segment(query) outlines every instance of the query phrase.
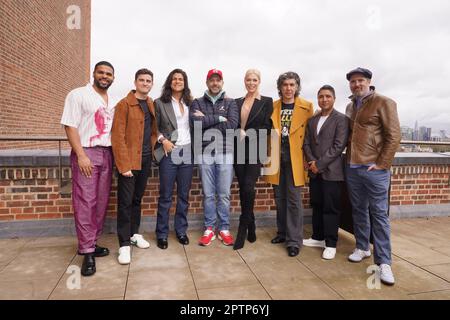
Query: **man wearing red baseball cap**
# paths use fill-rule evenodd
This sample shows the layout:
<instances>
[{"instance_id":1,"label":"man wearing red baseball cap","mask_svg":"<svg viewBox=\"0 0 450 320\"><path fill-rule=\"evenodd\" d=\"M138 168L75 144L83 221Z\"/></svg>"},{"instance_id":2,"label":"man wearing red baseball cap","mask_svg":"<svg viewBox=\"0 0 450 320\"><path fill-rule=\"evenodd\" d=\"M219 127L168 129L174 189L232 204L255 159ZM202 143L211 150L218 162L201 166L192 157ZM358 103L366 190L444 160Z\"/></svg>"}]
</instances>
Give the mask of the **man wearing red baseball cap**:
<instances>
[{"instance_id":1,"label":"man wearing red baseball cap","mask_svg":"<svg viewBox=\"0 0 450 320\"><path fill-rule=\"evenodd\" d=\"M208 88L202 97L194 100L190 112L190 119L194 134L201 129L202 133L202 145L199 151L194 140L194 146L195 161L199 166L203 192L204 196L203 203L205 219L205 231L199 241L199 245L208 246L218 236L224 245L231 246L234 241L229 231L230 193L233 176L233 150L234 132L238 125L239 117L238 108L235 100L227 97L222 89L224 84L222 70L212 69L207 73L206 84ZM216 218L218 214L219 222L216 229Z\"/></svg>"},{"instance_id":2,"label":"man wearing red baseball cap","mask_svg":"<svg viewBox=\"0 0 450 320\"><path fill-rule=\"evenodd\" d=\"M221 71L217 69L213 69L209 70L209 71L207 75L207 80L206 78L207 82L213 75L218 75L221 80L223 80L223 76L222 71Z\"/></svg>"}]
</instances>

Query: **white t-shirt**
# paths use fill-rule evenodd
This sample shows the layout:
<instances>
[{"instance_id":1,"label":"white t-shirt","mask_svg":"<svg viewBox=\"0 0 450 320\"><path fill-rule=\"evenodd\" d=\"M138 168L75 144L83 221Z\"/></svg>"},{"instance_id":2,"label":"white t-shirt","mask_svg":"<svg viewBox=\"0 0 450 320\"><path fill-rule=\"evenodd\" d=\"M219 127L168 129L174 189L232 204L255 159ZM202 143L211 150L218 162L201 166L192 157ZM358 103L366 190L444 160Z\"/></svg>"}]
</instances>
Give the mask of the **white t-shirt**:
<instances>
[{"instance_id":1,"label":"white t-shirt","mask_svg":"<svg viewBox=\"0 0 450 320\"><path fill-rule=\"evenodd\" d=\"M325 116L321 116L318 123L317 128L317 135L319 135L319 133L321 129L321 128L327 119L328 119L329 115Z\"/></svg>"},{"instance_id":2,"label":"white t-shirt","mask_svg":"<svg viewBox=\"0 0 450 320\"><path fill-rule=\"evenodd\" d=\"M88 84L87 86L75 89L70 92L66 98L61 124L67 126L77 128L80 138L82 147L89 147L102 146L107 147L111 146L111 130L114 114L114 104L107 105L103 98L94 90L92 84Z\"/></svg>"},{"instance_id":3,"label":"white t-shirt","mask_svg":"<svg viewBox=\"0 0 450 320\"><path fill-rule=\"evenodd\" d=\"M176 144L180 146L186 145L191 143L190 129L189 122L189 110L185 103L181 102L184 109L183 115L181 113L177 99L176 101L172 96L172 106L176 117L177 125L177 132L178 136Z\"/></svg>"}]
</instances>

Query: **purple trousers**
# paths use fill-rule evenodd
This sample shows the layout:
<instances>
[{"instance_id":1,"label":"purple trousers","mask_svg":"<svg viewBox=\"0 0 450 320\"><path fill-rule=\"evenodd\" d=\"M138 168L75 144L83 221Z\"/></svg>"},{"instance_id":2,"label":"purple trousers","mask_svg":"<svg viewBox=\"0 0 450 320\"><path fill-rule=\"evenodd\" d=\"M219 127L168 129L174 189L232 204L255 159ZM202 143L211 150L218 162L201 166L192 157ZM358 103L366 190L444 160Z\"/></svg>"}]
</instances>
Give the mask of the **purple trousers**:
<instances>
[{"instance_id":1,"label":"purple trousers","mask_svg":"<svg viewBox=\"0 0 450 320\"><path fill-rule=\"evenodd\" d=\"M92 171L92 176L89 178L85 177L81 172L78 165L78 156L72 151L71 156L72 178L72 199L74 211L75 223L78 240L78 251L82 254L94 252L96 243L102 232L107 210L112 180L112 175L113 157L111 148L105 147L94 147L90 148L84 148L86 154L89 158L93 166Z\"/></svg>"}]
</instances>

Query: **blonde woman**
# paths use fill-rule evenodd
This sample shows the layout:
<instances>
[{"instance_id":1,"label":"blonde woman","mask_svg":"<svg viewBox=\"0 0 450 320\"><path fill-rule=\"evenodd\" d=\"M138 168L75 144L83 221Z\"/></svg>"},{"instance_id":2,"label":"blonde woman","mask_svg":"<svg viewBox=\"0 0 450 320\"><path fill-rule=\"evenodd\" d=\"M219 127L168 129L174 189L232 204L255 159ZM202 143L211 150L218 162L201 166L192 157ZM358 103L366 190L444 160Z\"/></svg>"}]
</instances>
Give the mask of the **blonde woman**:
<instances>
[{"instance_id":1,"label":"blonde woman","mask_svg":"<svg viewBox=\"0 0 450 320\"><path fill-rule=\"evenodd\" d=\"M245 96L236 100L239 110L239 121L238 130L240 130L240 137L238 137L235 146L235 160L234 168L238 180L240 192L241 212L238 233L233 247L235 251L243 247L246 239L250 242L256 241L256 231L255 218L253 210L255 198L255 186L261 172L261 168L260 147L263 154L267 154L267 144L262 145L259 138L263 131L267 133L266 137L270 137L270 131L272 127L271 117L273 110L273 100L269 97L261 96L259 89L261 81L261 75L259 71L255 69L249 69L245 75L244 82L247 92ZM268 141L265 138L260 140Z\"/></svg>"}]
</instances>

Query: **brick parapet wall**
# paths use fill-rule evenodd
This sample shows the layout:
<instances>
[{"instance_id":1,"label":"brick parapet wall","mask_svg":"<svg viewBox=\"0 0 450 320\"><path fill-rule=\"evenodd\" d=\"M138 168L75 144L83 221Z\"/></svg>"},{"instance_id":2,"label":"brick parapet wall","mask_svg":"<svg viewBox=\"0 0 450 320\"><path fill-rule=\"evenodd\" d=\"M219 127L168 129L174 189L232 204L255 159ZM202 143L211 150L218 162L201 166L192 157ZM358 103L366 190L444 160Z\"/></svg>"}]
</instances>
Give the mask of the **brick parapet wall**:
<instances>
[{"instance_id":1,"label":"brick parapet wall","mask_svg":"<svg viewBox=\"0 0 450 320\"><path fill-rule=\"evenodd\" d=\"M2 167L0 171L0 221L56 219L73 217L73 212L70 194L59 194L59 169L54 167L26 168ZM449 171L450 165L407 165L405 166L393 166L392 171L391 206L405 205L450 204ZM156 216L159 191L158 168L153 168L143 199L142 208L144 216ZM255 214L274 211L275 207L272 188L262 180L257 182L256 193ZM198 170L194 168L194 173L190 198L190 214L202 214L202 193ZM108 210L108 216L112 217L116 216L117 200L117 182L116 175L114 175ZM231 209L233 213L240 212L238 183L235 178L232 186L231 195ZM304 206L309 208L309 189L305 187L302 195ZM70 167L63 167L63 181L70 181L71 175ZM175 210L173 205L171 213ZM173 199L175 200L175 191Z\"/></svg>"},{"instance_id":2,"label":"brick parapet wall","mask_svg":"<svg viewBox=\"0 0 450 320\"><path fill-rule=\"evenodd\" d=\"M450 166L444 165L427 165L425 166L400 166L392 168L391 189L391 205L414 205L437 204L446 204L450 203L450 190L449 186L450 182L449 178Z\"/></svg>"},{"instance_id":3,"label":"brick parapet wall","mask_svg":"<svg viewBox=\"0 0 450 320\"><path fill-rule=\"evenodd\" d=\"M72 217L73 212L70 194L59 194L59 168L0 168L0 220L19 220L54 219ZM153 168L144 195L142 205L142 212L144 216L156 215L159 192L159 168ZM258 181L256 191L255 212L266 212L275 210L272 187L262 181ZM190 195L190 206L189 213L194 214L203 214L201 182L197 168L195 167ZM117 208L117 177L114 173L108 212L108 216L115 216ZM232 185L231 196L231 212L240 212L238 183L235 178ZM71 178L70 168L63 168L63 174L62 179L65 181ZM306 188L304 192L304 205L308 206L308 193ZM175 204L176 194L174 189L173 199ZM175 207L170 212L174 213Z\"/></svg>"}]
</instances>

